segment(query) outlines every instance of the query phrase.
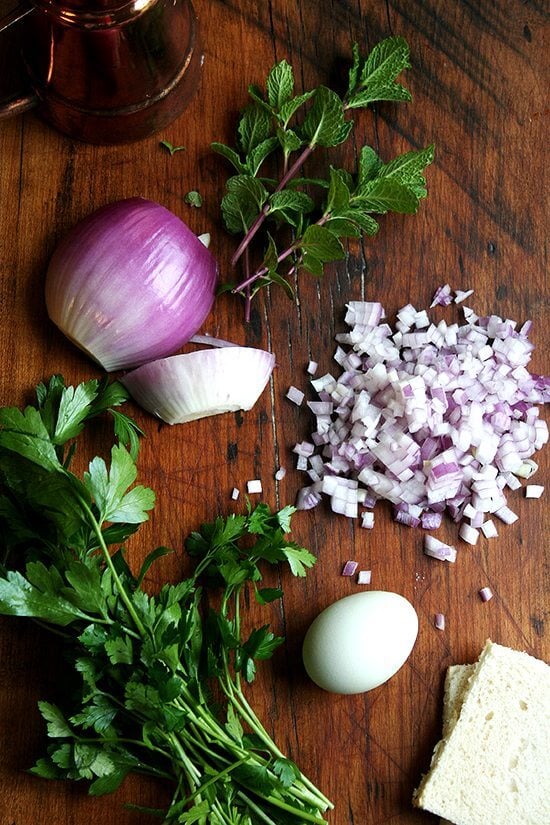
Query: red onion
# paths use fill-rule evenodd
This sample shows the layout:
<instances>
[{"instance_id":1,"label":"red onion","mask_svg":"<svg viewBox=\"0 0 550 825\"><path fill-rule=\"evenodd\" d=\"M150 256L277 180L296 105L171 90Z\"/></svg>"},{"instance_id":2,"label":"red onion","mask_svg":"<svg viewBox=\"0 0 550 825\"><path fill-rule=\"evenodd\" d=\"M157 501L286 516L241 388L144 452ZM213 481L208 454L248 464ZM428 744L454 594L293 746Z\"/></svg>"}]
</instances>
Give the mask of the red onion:
<instances>
[{"instance_id":1,"label":"red onion","mask_svg":"<svg viewBox=\"0 0 550 825\"><path fill-rule=\"evenodd\" d=\"M392 502L397 521L429 530L438 528L445 510L456 522L466 519L460 529L461 538L472 544L478 540L480 530L487 538L497 535L493 522L485 520L489 513L510 525L518 517L506 505L505 488L515 489L537 469L530 457L548 441L548 429L536 406L550 399L550 379L528 373L527 367L534 345L526 338L531 326L526 322L517 333L517 322L494 315L481 317L464 306L465 324L431 323L426 313L409 304L397 312L396 331L384 322L385 312L379 303L353 302L347 305L346 322L350 331L335 336L338 344L334 357L341 373L328 373L310 381L319 399L307 402L317 424L311 438L315 452L301 450L312 483L298 494L297 506L305 510L317 505L324 494L330 497L332 511L352 517L361 516L363 527L373 527L372 509L379 498ZM434 297L434 303L448 305L453 301L450 285L443 286ZM466 294L457 290L455 300L462 301Z\"/></svg>"},{"instance_id":2,"label":"red onion","mask_svg":"<svg viewBox=\"0 0 550 825\"><path fill-rule=\"evenodd\" d=\"M357 583L361 585L371 584L371 576L372 578L371 570L361 570L358 574L357 579Z\"/></svg>"},{"instance_id":3,"label":"red onion","mask_svg":"<svg viewBox=\"0 0 550 825\"><path fill-rule=\"evenodd\" d=\"M479 590L479 595L482 601L485 602L489 601L493 596L492 590L487 586L485 586Z\"/></svg>"},{"instance_id":4,"label":"red onion","mask_svg":"<svg viewBox=\"0 0 550 825\"><path fill-rule=\"evenodd\" d=\"M345 577L353 577L358 567L358 562L351 560L349 560L344 564L341 575Z\"/></svg>"},{"instance_id":5,"label":"red onion","mask_svg":"<svg viewBox=\"0 0 550 825\"><path fill-rule=\"evenodd\" d=\"M434 616L434 624L435 628L442 631L445 630L445 615L441 613L436 613Z\"/></svg>"},{"instance_id":6,"label":"red onion","mask_svg":"<svg viewBox=\"0 0 550 825\"><path fill-rule=\"evenodd\" d=\"M57 248L50 262L46 279L46 306L51 319L69 338L108 371L133 367L174 353L201 327L213 304L217 277L217 266L214 258L201 241L181 220L161 205L141 198L132 198L110 204L93 213L75 226Z\"/></svg>"},{"instance_id":7,"label":"red onion","mask_svg":"<svg viewBox=\"0 0 550 825\"><path fill-rule=\"evenodd\" d=\"M271 353L254 348L234 346L177 355L146 364L126 374L121 381L140 406L169 424L182 423L225 412L251 409L265 388L275 365L275 358Z\"/></svg>"}]
</instances>

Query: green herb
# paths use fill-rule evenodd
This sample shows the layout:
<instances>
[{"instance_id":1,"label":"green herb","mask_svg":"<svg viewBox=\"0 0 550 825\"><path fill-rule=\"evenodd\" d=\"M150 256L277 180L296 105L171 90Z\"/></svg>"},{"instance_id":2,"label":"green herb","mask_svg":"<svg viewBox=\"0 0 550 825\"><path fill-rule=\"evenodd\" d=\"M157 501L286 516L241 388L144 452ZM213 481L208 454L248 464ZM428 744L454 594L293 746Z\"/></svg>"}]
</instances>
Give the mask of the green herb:
<instances>
[{"instance_id":1,"label":"green herb","mask_svg":"<svg viewBox=\"0 0 550 825\"><path fill-rule=\"evenodd\" d=\"M221 209L226 228L231 234L243 236L231 260L234 266L243 258L245 275L239 282L222 286L221 291L232 290L245 298L248 319L251 299L260 289L277 283L293 296L292 278L299 269L319 277L323 275L325 264L345 257L343 241L347 237L373 236L378 230L378 222L371 216L393 212L414 214L426 192L424 171L434 158L433 145L419 151L410 151L385 164L369 145L360 149L358 168L354 173L330 165L326 178L298 177L312 153L319 147L329 149L344 143L352 133L353 123L346 115L377 101L409 101L410 93L396 80L402 71L410 67L408 45L402 37L392 37L380 42L364 60L356 44L353 48L353 63L349 72L348 89L343 97L325 86L296 95L293 69L284 59L270 70L264 90L256 86L248 87L252 102L245 108L239 122L236 148L215 142L211 147L229 162L237 173L228 179ZM262 257L253 270L250 260L250 244L265 225ZM264 175L264 162L278 160L283 173L279 180Z\"/></svg>"},{"instance_id":2,"label":"green herb","mask_svg":"<svg viewBox=\"0 0 550 825\"><path fill-rule=\"evenodd\" d=\"M73 689L61 704L39 703L50 742L47 754L31 769L37 776L88 781L92 796L113 792L132 771L171 781L174 795L167 811L149 810L168 823L198 823L202 825L251 825L255 823L324 823L323 813L331 804L275 745L247 701L242 685L253 680L258 662L269 658L283 641L266 625L246 629L243 612L246 590L251 590L262 606L282 597L280 589L262 587L262 564L287 563L293 575L302 577L315 560L311 554L288 538L294 507L272 513L266 504L206 524L188 537L186 549L195 562L194 574L178 584L165 584L155 596L142 587L149 568L170 551L162 545L149 553L137 574L129 566L122 543L146 520L155 500L151 490L135 483L138 427L118 409L114 418L117 440L110 450L110 461L94 456L81 478L70 470L77 437L89 420L123 402L127 396L120 384L93 381L67 388L60 376L38 387L35 407L0 409L0 613L35 619L64 636L67 661L73 662ZM212 701L214 687L220 708Z\"/></svg>"},{"instance_id":3,"label":"green herb","mask_svg":"<svg viewBox=\"0 0 550 825\"><path fill-rule=\"evenodd\" d=\"M181 151L186 149L186 147L182 145L176 147L167 140L163 140L158 144L169 152L172 157L176 152Z\"/></svg>"},{"instance_id":4,"label":"green herb","mask_svg":"<svg viewBox=\"0 0 550 825\"><path fill-rule=\"evenodd\" d=\"M202 197L198 191L192 190L187 193L184 197L184 202L194 207L199 208L201 207L203 202Z\"/></svg>"}]
</instances>

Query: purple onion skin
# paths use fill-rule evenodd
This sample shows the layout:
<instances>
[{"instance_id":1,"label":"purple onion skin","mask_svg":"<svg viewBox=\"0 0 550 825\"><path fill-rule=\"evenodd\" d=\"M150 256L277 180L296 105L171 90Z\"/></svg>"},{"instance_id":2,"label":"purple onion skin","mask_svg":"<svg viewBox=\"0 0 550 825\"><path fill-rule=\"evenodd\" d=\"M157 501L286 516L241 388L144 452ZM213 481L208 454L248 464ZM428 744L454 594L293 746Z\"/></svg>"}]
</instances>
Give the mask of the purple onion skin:
<instances>
[{"instance_id":1,"label":"purple onion skin","mask_svg":"<svg viewBox=\"0 0 550 825\"><path fill-rule=\"evenodd\" d=\"M46 306L51 320L75 343L108 371L130 368L174 353L196 333L208 315L214 302L218 271L213 255L181 220L166 208L152 201L137 197L112 203L94 212L75 226L58 246L50 262L46 278Z\"/></svg>"}]
</instances>

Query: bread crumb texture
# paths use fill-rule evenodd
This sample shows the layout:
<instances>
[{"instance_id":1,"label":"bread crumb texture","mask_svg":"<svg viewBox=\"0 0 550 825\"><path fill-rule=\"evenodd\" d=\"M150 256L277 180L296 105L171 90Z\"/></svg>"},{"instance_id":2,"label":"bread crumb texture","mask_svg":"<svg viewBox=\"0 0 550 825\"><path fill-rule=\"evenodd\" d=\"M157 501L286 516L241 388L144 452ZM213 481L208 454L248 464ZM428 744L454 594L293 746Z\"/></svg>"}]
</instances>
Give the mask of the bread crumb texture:
<instances>
[{"instance_id":1,"label":"bread crumb texture","mask_svg":"<svg viewBox=\"0 0 550 825\"><path fill-rule=\"evenodd\" d=\"M445 818L455 825L550 825L550 668L546 663L527 654L488 641L476 665L450 667L446 678L443 723L443 738L435 747L429 771L423 778L413 797L413 803L417 806Z\"/></svg>"}]
</instances>

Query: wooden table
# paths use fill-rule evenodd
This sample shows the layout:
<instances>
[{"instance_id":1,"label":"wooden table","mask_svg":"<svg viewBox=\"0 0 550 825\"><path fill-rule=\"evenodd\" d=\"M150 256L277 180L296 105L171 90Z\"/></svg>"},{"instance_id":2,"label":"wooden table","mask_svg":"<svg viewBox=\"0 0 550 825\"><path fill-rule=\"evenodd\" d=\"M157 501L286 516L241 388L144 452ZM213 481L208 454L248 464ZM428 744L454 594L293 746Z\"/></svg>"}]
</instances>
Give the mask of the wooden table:
<instances>
[{"instance_id":1,"label":"wooden table","mask_svg":"<svg viewBox=\"0 0 550 825\"><path fill-rule=\"evenodd\" d=\"M350 246L346 261L330 266L322 283L302 275L298 287L299 308L277 293L257 303L254 323L246 328L237 299L221 296L203 330L240 343L271 348L278 358L271 388L249 414L217 417L170 429L131 406L147 435L140 457L141 478L156 490L159 502L149 525L128 545L135 565L155 542L176 547L149 584L180 577L186 568L182 540L200 521L231 510L230 492L252 478L262 478L265 500L273 506L292 502L305 477L293 470L292 445L309 435L311 418L284 398L290 384L306 388L306 365L311 357L330 370L336 332L343 330L344 303L360 299L382 301L391 321L402 304L428 307L435 288L446 281L456 288L476 288L471 303L480 312L534 322L532 371L548 370L548 284L546 270L548 25L541 4L506 0L466 3L425 0L356 3L197 0L206 58L200 90L184 115L161 133L139 143L114 147L84 145L57 134L31 113L0 125L0 404L24 404L37 383L60 371L73 383L99 374L98 369L68 342L47 319L43 296L44 269L57 242L75 222L106 202L137 194L161 202L186 220L196 232L212 232L212 247L227 277L233 244L221 227L219 205L228 169L208 148L211 140L231 141L249 82L261 83L275 60L287 57L304 88L334 80L355 39L368 47L389 34L402 34L410 44L413 66L405 79L415 98L410 105L382 104L358 117L356 142L371 143L383 157L436 142L436 161L428 171L429 195L416 217L388 216L376 238ZM440 732L443 673L450 663L475 661L487 637L546 659L550 657L547 553L548 511L545 501L526 501L518 491L508 497L520 520L474 548L460 541L457 564L442 564L423 556L421 531L395 525L385 507L376 507L376 528L370 532L322 507L295 516L294 537L314 551L319 562L304 581L283 576L284 605L269 614L274 628L288 639L250 689L251 700L281 745L335 802L332 825L427 825L437 819L412 809L410 800ZM124 801L153 805L165 801L165 790L138 779L129 780L113 798L91 800L82 785L48 783L24 773L44 749L44 731L35 702L51 696L64 671L55 642L24 621L0 620L0 825L83 825L93 820L109 825L146 825L150 818L123 808ZM368 694L348 697L325 694L306 679L299 652L305 629L319 610L338 598L359 590L354 581L339 576L343 562L351 557L372 571L372 587L400 592L413 602L420 619L419 639L407 663L389 683ZM205 202L199 210L181 200L189 189L199 189ZM458 527L447 521L436 535L455 544ZM172 157L158 145L162 138L187 148ZM548 480L548 453L542 452L538 484ZM280 463L289 469L285 479L276 487L273 474ZM446 614L445 632L433 628L434 612ZM495 597L484 605L477 592L486 584Z\"/></svg>"}]
</instances>

